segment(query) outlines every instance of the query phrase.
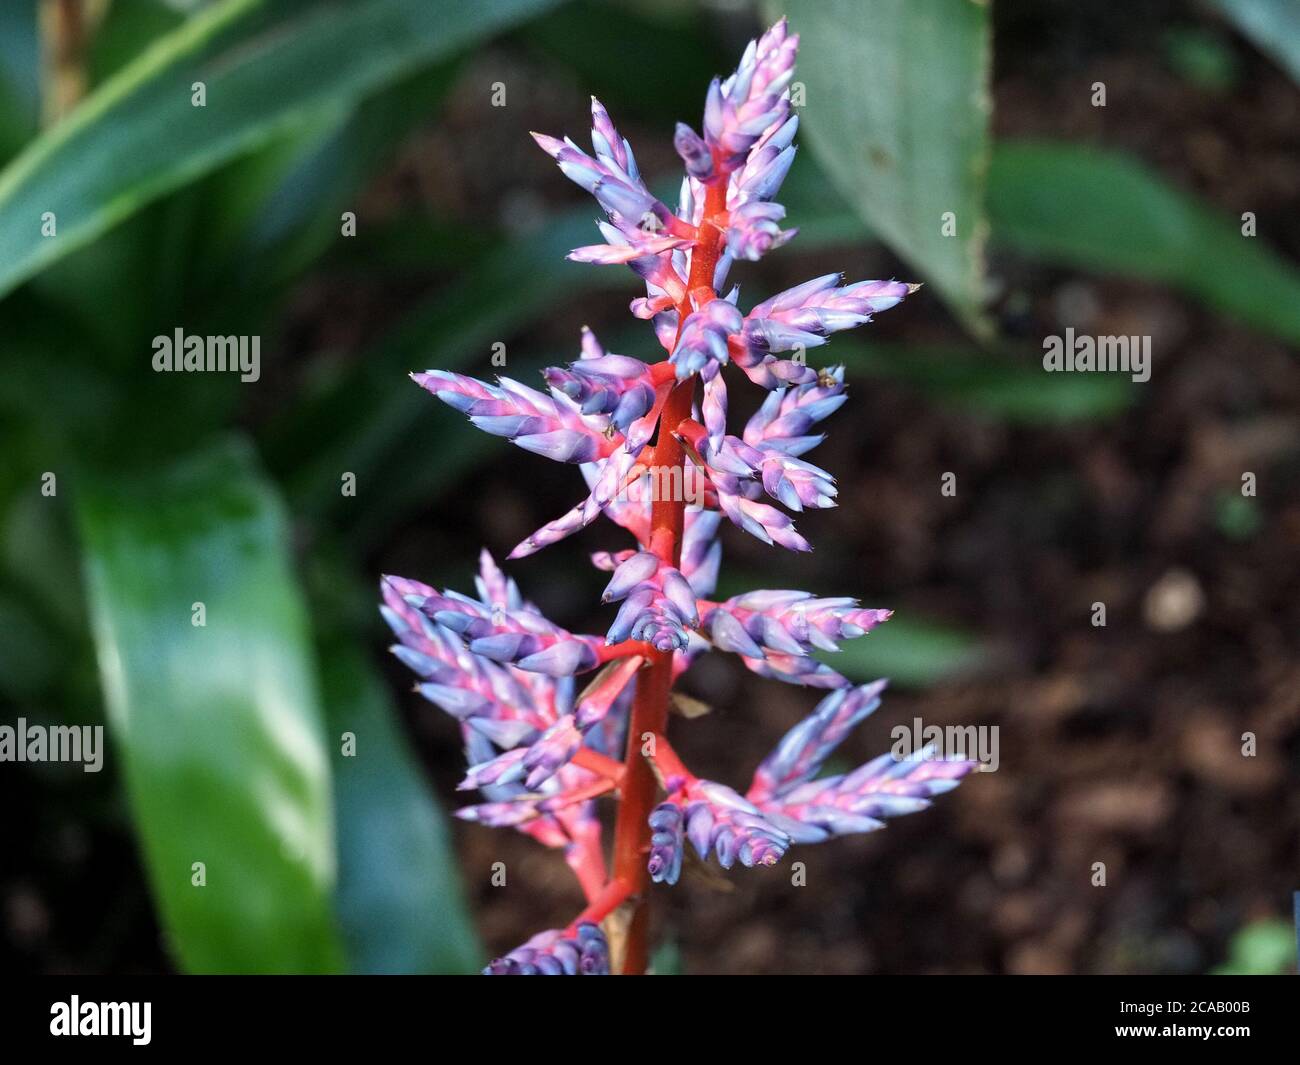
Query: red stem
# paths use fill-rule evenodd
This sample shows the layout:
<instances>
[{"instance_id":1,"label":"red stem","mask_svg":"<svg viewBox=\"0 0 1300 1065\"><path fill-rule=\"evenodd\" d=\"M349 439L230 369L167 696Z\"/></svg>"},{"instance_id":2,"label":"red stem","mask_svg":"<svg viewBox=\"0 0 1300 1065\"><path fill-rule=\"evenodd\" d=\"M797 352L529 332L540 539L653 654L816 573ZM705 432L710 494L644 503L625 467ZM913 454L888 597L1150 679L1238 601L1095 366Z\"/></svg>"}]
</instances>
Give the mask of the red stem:
<instances>
[{"instance_id":1,"label":"red stem","mask_svg":"<svg viewBox=\"0 0 1300 1065\"><path fill-rule=\"evenodd\" d=\"M666 785L675 783L675 787L680 787L696 779L687 768L664 735L660 734L655 737L654 752L651 758Z\"/></svg>"},{"instance_id":2,"label":"red stem","mask_svg":"<svg viewBox=\"0 0 1300 1065\"><path fill-rule=\"evenodd\" d=\"M579 924L587 922L599 923L622 903L631 893L631 885L616 876L608 882L600 892L591 900L589 904L568 926L568 931L572 932Z\"/></svg>"},{"instance_id":3,"label":"red stem","mask_svg":"<svg viewBox=\"0 0 1300 1065\"><path fill-rule=\"evenodd\" d=\"M644 974L648 959L647 857L650 833L648 818L657 798L658 784L653 768L641 752L645 734L661 736L666 732L673 675L672 652L651 652L638 678L637 689L630 716L620 803L615 827L613 884L623 884L634 905L627 928L622 971L626 975ZM686 288L687 293L713 294L712 282L720 250L721 232L713 220L726 212L726 176L707 187L704 211ZM684 467L685 449L671 430L691 417L695 386L694 377L674 384L664 404L651 462L662 468ZM679 567L685 514L685 499L658 499L652 504L650 549L674 567ZM687 299L677 306L679 329L693 309Z\"/></svg>"},{"instance_id":4,"label":"red stem","mask_svg":"<svg viewBox=\"0 0 1300 1065\"><path fill-rule=\"evenodd\" d=\"M614 659L636 656L645 656L654 652L650 645L644 641L626 640L618 643L599 646L596 650L598 664L603 664Z\"/></svg>"},{"instance_id":5,"label":"red stem","mask_svg":"<svg viewBox=\"0 0 1300 1065\"><path fill-rule=\"evenodd\" d=\"M583 747L578 750L572 760L573 764L598 774L617 786L621 781L625 772L624 764L614 759L604 755L590 748Z\"/></svg>"}]
</instances>

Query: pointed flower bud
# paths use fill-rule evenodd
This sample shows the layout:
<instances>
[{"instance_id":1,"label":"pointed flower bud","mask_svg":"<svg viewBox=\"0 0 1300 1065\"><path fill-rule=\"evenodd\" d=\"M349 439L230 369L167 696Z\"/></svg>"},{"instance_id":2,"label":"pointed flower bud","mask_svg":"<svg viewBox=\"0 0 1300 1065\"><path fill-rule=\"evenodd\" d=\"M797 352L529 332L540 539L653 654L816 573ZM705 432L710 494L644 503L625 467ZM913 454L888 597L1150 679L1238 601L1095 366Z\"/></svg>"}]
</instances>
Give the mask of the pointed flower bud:
<instances>
[{"instance_id":1,"label":"pointed flower bud","mask_svg":"<svg viewBox=\"0 0 1300 1065\"><path fill-rule=\"evenodd\" d=\"M652 831L648 864L648 872L653 882L675 884L679 878L683 856L683 810L676 802L669 801L660 804L649 815L649 825Z\"/></svg>"},{"instance_id":2,"label":"pointed flower bud","mask_svg":"<svg viewBox=\"0 0 1300 1065\"><path fill-rule=\"evenodd\" d=\"M599 926L593 923L582 923L572 930L549 930L532 937L528 942L489 964L483 971L483 975L608 975L610 967L608 944Z\"/></svg>"},{"instance_id":3,"label":"pointed flower bud","mask_svg":"<svg viewBox=\"0 0 1300 1065\"><path fill-rule=\"evenodd\" d=\"M683 160L688 176L701 181L708 181L714 176L714 165L711 151L707 145L690 126L679 122L676 127L674 138L674 148Z\"/></svg>"},{"instance_id":4,"label":"pointed flower bud","mask_svg":"<svg viewBox=\"0 0 1300 1065\"><path fill-rule=\"evenodd\" d=\"M978 767L977 761L940 758L934 748L930 747L900 760L887 753L847 775L807 781L759 803L765 814L779 819L786 818L822 830L829 837L876 830L888 819L929 808L933 798L954 789L962 778Z\"/></svg>"},{"instance_id":5,"label":"pointed flower bud","mask_svg":"<svg viewBox=\"0 0 1300 1065\"><path fill-rule=\"evenodd\" d=\"M848 399L844 389L844 367L836 366L822 371L813 382L789 389L780 389L771 393L746 425L742 438L751 446L773 448L791 455L800 455L818 443L823 437L807 435L810 428L839 408Z\"/></svg>"},{"instance_id":6,"label":"pointed flower bud","mask_svg":"<svg viewBox=\"0 0 1300 1065\"><path fill-rule=\"evenodd\" d=\"M755 354L778 352L819 345L834 332L852 328L870 321L873 314L893 307L914 289L912 285L895 281L865 281L837 288L841 274L827 274L788 290L757 305L745 317L742 345Z\"/></svg>"},{"instance_id":7,"label":"pointed flower bud","mask_svg":"<svg viewBox=\"0 0 1300 1065\"><path fill-rule=\"evenodd\" d=\"M788 732L756 770L748 796L754 802L775 797L814 777L837 747L857 725L877 709L887 681L879 680L868 684L837 690L820 701L810 715Z\"/></svg>"},{"instance_id":8,"label":"pointed flower bud","mask_svg":"<svg viewBox=\"0 0 1300 1065\"><path fill-rule=\"evenodd\" d=\"M469 417L470 421L486 432L512 440L518 446L556 461L582 463L606 456L618 445L607 431L609 420L585 416L575 403L561 393L552 398L516 382L504 378L499 387L446 371L432 370L411 376L417 383Z\"/></svg>"},{"instance_id":9,"label":"pointed flower bud","mask_svg":"<svg viewBox=\"0 0 1300 1065\"><path fill-rule=\"evenodd\" d=\"M723 868L730 868L738 858L744 866L773 865L779 861L791 842L789 835L765 819L758 807L725 785L706 780L694 780L683 787L674 800L684 808L684 832L703 860L713 853Z\"/></svg>"},{"instance_id":10,"label":"pointed flower bud","mask_svg":"<svg viewBox=\"0 0 1300 1065\"><path fill-rule=\"evenodd\" d=\"M756 41L750 42L735 73L724 82L716 80L710 85L706 99L704 126L704 139L720 161L724 173L728 173L741 165L752 147L769 131L780 128L789 117L790 109L788 89L793 73L798 44L798 35L789 35L783 18Z\"/></svg>"},{"instance_id":11,"label":"pointed flower bud","mask_svg":"<svg viewBox=\"0 0 1300 1065\"><path fill-rule=\"evenodd\" d=\"M728 336L741 330L744 318L734 305L723 299L713 299L688 317L682 327L678 341L670 357L676 369L677 380L682 380L701 371L711 363L723 366L728 360Z\"/></svg>"}]
</instances>

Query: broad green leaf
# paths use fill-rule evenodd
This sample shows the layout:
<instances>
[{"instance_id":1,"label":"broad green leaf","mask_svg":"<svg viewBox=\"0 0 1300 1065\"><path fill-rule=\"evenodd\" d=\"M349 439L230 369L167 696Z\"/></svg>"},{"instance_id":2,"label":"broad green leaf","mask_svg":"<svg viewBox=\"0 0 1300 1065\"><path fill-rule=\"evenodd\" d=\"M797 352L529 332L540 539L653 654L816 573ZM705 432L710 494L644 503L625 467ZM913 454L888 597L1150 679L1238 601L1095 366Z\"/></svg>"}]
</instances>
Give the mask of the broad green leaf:
<instances>
[{"instance_id":1,"label":"broad green leaf","mask_svg":"<svg viewBox=\"0 0 1300 1065\"><path fill-rule=\"evenodd\" d=\"M843 642L838 653L821 654L817 656L855 682L865 682L887 676L895 686L909 688L927 687L975 669L984 661L987 653L974 634L966 630L941 623L909 617L901 612L863 637Z\"/></svg>"},{"instance_id":2,"label":"broad green leaf","mask_svg":"<svg viewBox=\"0 0 1300 1065\"><path fill-rule=\"evenodd\" d=\"M1294 0L1213 0L1216 4L1240 31L1262 51L1272 56L1296 81L1300 83L1300 5Z\"/></svg>"},{"instance_id":3,"label":"broad green leaf","mask_svg":"<svg viewBox=\"0 0 1300 1065\"><path fill-rule=\"evenodd\" d=\"M0 296L77 246L86 243L151 200L280 135L327 106L352 104L418 68L447 56L472 41L553 6L556 0L482 0L472 4L441 0L354 0L346 5L320 0L228 0L195 15L95 91L72 115L36 140L0 174ZM57 217L57 237L41 236L42 215L50 211ZM196 81L205 84L206 107L193 107L190 95Z\"/></svg>"},{"instance_id":4,"label":"broad green leaf","mask_svg":"<svg viewBox=\"0 0 1300 1065\"><path fill-rule=\"evenodd\" d=\"M984 287L983 249L986 233L984 189L988 155L990 36L988 4L966 0L791 0L766 5L772 17L785 13L802 40L796 80L805 88L801 133L835 185L879 237L914 270L913 280L931 283L967 326L984 335L988 330L981 312Z\"/></svg>"},{"instance_id":5,"label":"broad green leaf","mask_svg":"<svg viewBox=\"0 0 1300 1065\"><path fill-rule=\"evenodd\" d=\"M481 968L486 958L472 925L457 876L458 865L443 812L436 803L400 730L397 712L384 686L352 643L333 638L322 649L322 677L333 757L338 830L339 868L337 904L351 971L366 973L473 973ZM355 750L343 755L343 734L352 734Z\"/></svg>"},{"instance_id":6,"label":"broad green leaf","mask_svg":"<svg viewBox=\"0 0 1300 1065\"><path fill-rule=\"evenodd\" d=\"M128 792L154 895L172 950L182 966L192 972L327 972L341 969L343 955L330 905L336 870L331 797L331 773L306 611L289 563L287 516L244 445L213 447L156 474L80 485L75 501L83 536L91 615L114 750L123 761ZM195 886L196 863L202 863L206 886Z\"/></svg>"},{"instance_id":7,"label":"broad green leaf","mask_svg":"<svg viewBox=\"0 0 1300 1065\"><path fill-rule=\"evenodd\" d=\"M1165 282L1178 287L1217 310L1294 343L1300 342L1300 271L1269 249L1266 234L1280 221L1263 215L1256 220L1260 236L1243 236L1241 221L1220 215L1172 186L1132 157L1087 146L1047 142L1012 142L997 145L990 174L990 209L997 243L1047 260L1085 269Z\"/></svg>"},{"instance_id":8,"label":"broad green leaf","mask_svg":"<svg viewBox=\"0 0 1300 1065\"><path fill-rule=\"evenodd\" d=\"M1029 351L1018 356L953 345L864 342L853 339L837 339L825 349L824 361L844 364L852 380L856 377L896 380L943 405L1002 422L1026 424L1052 424L1105 418L1120 414L1134 402L1138 391L1129 378L1118 374L1048 373L1042 367L1041 356Z\"/></svg>"}]
</instances>

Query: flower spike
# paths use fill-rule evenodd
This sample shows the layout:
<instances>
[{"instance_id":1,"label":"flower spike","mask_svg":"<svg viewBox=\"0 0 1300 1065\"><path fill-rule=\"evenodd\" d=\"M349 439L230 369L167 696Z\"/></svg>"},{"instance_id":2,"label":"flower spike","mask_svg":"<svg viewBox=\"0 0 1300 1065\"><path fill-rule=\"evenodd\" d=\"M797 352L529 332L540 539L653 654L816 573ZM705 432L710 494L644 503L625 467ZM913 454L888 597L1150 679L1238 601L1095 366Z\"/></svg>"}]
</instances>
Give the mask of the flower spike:
<instances>
[{"instance_id":1,"label":"flower spike","mask_svg":"<svg viewBox=\"0 0 1300 1065\"><path fill-rule=\"evenodd\" d=\"M777 197L798 152L791 91L798 40L783 18L749 43L734 73L709 84L699 129L678 122L671 143L684 168L675 210L649 191L630 146L598 99L591 100L589 152L568 138L532 135L568 178L593 195L605 214L596 224L602 241L569 251L572 261L626 265L645 288L629 304L665 353L655 362L613 352L583 326L576 358L544 369L544 390L504 377L492 384L436 367L411 377L482 430L544 457L578 466L587 490L581 501L515 546L509 558L526 557L607 517L626 534L620 543L595 545L590 561L607 576L600 606L609 611L604 636L575 633L544 616L484 550L473 596L396 576L383 578L381 613L396 638L392 653L414 674L415 690L453 720L468 767L459 789L480 794L455 816L473 824L513 829L562 854L587 902L568 925L543 931L486 966L486 974L579 975L645 971L647 921L635 919L653 884L677 884L688 848L723 867L775 865L791 847L881 828L889 818L923 810L977 767L927 749L901 760L887 754L844 774L821 776L835 749L880 703L885 681L855 686L819 657L883 624L891 612L797 590L765 589L718 599L722 517L763 542L795 551L812 550L788 514L835 506L839 490L832 475L804 458L823 438L819 425L846 401L844 368L811 368L803 354L901 302L916 286L892 280L845 283L837 272L816 277L744 309L726 277L735 260L757 261L797 235ZM709 709L671 690L701 655L714 650L733 653L756 675L828 692L757 767L747 793L690 772L665 735L672 707L698 718ZM768 392L741 430L729 426L727 375ZM607 860L598 800L626 801Z\"/></svg>"}]
</instances>

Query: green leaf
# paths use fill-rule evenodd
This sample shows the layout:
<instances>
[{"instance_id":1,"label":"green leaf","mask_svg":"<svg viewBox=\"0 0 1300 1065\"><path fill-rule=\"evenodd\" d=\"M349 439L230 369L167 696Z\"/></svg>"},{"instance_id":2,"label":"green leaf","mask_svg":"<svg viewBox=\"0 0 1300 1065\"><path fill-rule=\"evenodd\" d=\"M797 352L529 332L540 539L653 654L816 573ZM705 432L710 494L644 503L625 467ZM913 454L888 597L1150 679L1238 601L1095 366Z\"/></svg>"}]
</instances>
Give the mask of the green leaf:
<instances>
[{"instance_id":1,"label":"green leaf","mask_svg":"<svg viewBox=\"0 0 1300 1065\"><path fill-rule=\"evenodd\" d=\"M1274 253L1257 237L1243 236L1240 222L1217 214L1187 194L1172 187L1134 158L1088 146L1046 142L1000 143L994 153L990 177L990 206L996 242L1047 260L1085 269L1153 280L1177 286L1221 312L1294 343L1300 342L1300 271ZM1269 219L1260 218L1260 230L1266 233Z\"/></svg>"},{"instance_id":2,"label":"green leaf","mask_svg":"<svg viewBox=\"0 0 1300 1065\"><path fill-rule=\"evenodd\" d=\"M986 659L987 651L969 631L948 625L895 614L889 621L862 637L842 643L840 651L816 656L855 682L864 682L887 676L895 686L909 688L927 687L975 669Z\"/></svg>"},{"instance_id":3,"label":"green leaf","mask_svg":"<svg viewBox=\"0 0 1300 1065\"><path fill-rule=\"evenodd\" d=\"M1237 931L1230 942L1229 957L1225 963L1212 969L1212 973L1220 975L1275 975L1290 972L1294 969L1297 945L1295 928L1287 922L1280 920L1258 920Z\"/></svg>"},{"instance_id":4,"label":"green leaf","mask_svg":"<svg viewBox=\"0 0 1300 1065\"><path fill-rule=\"evenodd\" d=\"M116 741L154 895L174 953L186 970L197 972L330 972L342 968L342 952L330 904L336 874L330 772L306 611L289 564L287 516L245 446L232 444L210 448L158 474L81 486L76 503L84 542L91 614L110 728ZM197 862L204 864L206 887L192 884ZM195 625L195 604L203 604L205 625Z\"/></svg>"},{"instance_id":5,"label":"green leaf","mask_svg":"<svg viewBox=\"0 0 1300 1065\"><path fill-rule=\"evenodd\" d=\"M443 812L438 807L398 726L397 711L367 662L351 642L332 638L322 649L322 677L330 736L334 751L334 779L338 824L339 870L337 905L352 971L364 973L471 973L479 971L486 958L469 917L457 875L458 865ZM355 753L344 757L341 737L348 732L355 738Z\"/></svg>"},{"instance_id":6,"label":"green leaf","mask_svg":"<svg viewBox=\"0 0 1300 1065\"><path fill-rule=\"evenodd\" d=\"M824 165L827 175L875 233L920 275L911 280L931 282L967 326L984 336L989 330L981 312L984 290L983 248L987 231L983 192L988 158L990 35L988 4L962 0L789 0L766 6L774 17L784 12L802 39L796 79L806 86L806 107L800 108L803 138ZM952 212L956 235L944 235L945 214Z\"/></svg>"},{"instance_id":7,"label":"green leaf","mask_svg":"<svg viewBox=\"0 0 1300 1065\"><path fill-rule=\"evenodd\" d=\"M228 0L191 18L95 91L72 115L36 140L0 176L0 295L131 214L147 202L284 133L328 106L352 104L419 67L447 56L472 41L552 6L557 0L484 0L471 4L442 0L354 0L347 5L321 0ZM57 215L57 237L42 237L41 218L46 211ZM207 106L192 106L191 86L198 81L206 86Z\"/></svg>"},{"instance_id":8,"label":"green leaf","mask_svg":"<svg viewBox=\"0 0 1300 1065\"><path fill-rule=\"evenodd\" d=\"M39 42L36 25L36 4L0 4L0 161L4 161L17 152L38 129L40 102Z\"/></svg>"},{"instance_id":9,"label":"green leaf","mask_svg":"<svg viewBox=\"0 0 1300 1065\"><path fill-rule=\"evenodd\" d=\"M1217 5L1235 26L1261 50L1275 59L1296 81L1300 83L1300 6L1293 0L1214 0Z\"/></svg>"}]
</instances>

